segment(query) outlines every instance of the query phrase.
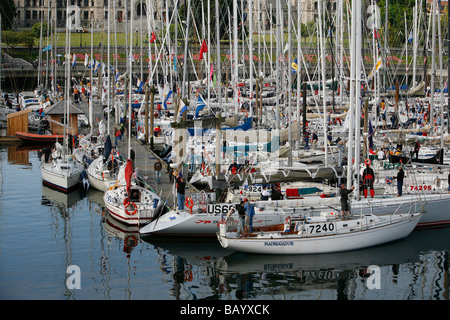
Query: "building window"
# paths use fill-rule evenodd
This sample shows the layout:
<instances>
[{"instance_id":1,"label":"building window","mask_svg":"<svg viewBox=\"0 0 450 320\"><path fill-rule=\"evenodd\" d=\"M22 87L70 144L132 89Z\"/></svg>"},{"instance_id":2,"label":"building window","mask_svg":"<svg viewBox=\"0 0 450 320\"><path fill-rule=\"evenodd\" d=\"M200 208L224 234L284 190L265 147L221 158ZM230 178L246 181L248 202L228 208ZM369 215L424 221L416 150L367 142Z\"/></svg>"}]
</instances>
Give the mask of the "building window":
<instances>
[{"instance_id":1,"label":"building window","mask_svg":"<svg viewBox=\"0 0 450 320\"><path fill-rule=\"evenodd\" d=\"M31 19L31 15L30 11L27 10L25 13L25 19L27 20Z\"/></svg>"},{"instance_id":2,"label":"building window","mask_svg":"<svg viewBox=\"0 0 450 320\"><path fill-rule=\"evenodd\" d=\"M87 20L89 19L89 11L84 11L84 19Z\"/></svg>"},{"instance_id":3,"label":"building window","mask_svg":"<svg viewBox=\"0 0 450 320\"><path fill-rule=\"evenodd\" d=\"M107 19L108 19L108 11L104 11L104 18Z\"/></svg>"},{"instance_id":4,"label":"building window","mask_svg":"<svg viewBox=\"0 0 450 320\"><path fill-rule=\"evenodd\" d=\"M32 13L32 19L35 20L37 19L37 12L35 9Z\"/></svg>"}]
</instances>

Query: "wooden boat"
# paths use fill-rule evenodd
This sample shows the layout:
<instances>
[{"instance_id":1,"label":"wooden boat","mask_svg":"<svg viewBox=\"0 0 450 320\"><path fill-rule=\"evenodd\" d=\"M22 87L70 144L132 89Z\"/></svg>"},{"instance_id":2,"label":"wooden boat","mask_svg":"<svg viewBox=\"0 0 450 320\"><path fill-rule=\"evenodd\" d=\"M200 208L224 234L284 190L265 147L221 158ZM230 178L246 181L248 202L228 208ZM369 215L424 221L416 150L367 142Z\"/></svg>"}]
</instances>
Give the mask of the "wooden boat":
<instances>
[{"instance_id":1,"label":"wooden boat","mask_svg":"<svg viewBox=\"0 0 450 320\"><path fill-rule=\"evenodd\" d=\"M228 231L227 223L220 223L217 237L222 247L235 251L264 254L314 254L349 251L370 247L398 240L407 237L414 229L422 216L422 213L400 213L378 216L371 214L362 215L356 218L346 219L336 219L336 212L323 212L320 217L286 219L285 225L278 231L253 233L248 236L239 238L235 231Z\"/></svg>"},{"instance_id":2,"label":"wooden boat","mask_svg":"<svg viewBox=\"0 0 450 320\"><path fill-rule=\"evenodd\" d=\"M21 140L29 143L44 144L49 144L54 143L59 141L62 142L64 138L64 135L52 134L39 134L35 133L21 132L17 131L16 136L21 139Z\"/></svg>"}]
</instances>

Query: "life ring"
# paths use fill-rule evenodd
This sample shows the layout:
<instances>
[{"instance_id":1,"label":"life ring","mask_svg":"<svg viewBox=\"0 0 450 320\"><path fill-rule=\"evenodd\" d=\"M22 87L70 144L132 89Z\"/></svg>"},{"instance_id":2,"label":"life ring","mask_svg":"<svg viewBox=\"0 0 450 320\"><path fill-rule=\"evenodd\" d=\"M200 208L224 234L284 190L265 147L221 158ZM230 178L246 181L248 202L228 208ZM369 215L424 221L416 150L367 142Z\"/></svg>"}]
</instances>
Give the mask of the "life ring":
<instances>
[{"instance_id":1,"label":"life ring","mask_svg":"<svg viewBox=\"0 0 450 320\"><path fill-rule=\"evenodd\" d=\"M194 208L193 207L193 199L189 197L187 199L186 197L185 205L190 209Z\"/></svg>"},{"instance_id":2,"label":"life ring","mask_svg":"<svg viewBox=\"0 0 450 320\"><path fill-rule=\"evenodd\" d=\"M136 214L137 210L137 207L135 203L132 202L131 203L129 198L125 198L124 203L124 209L127 215L132 215ZM131 206L129 205L133 206L134 209L131 213L128 209L128 206Z\"/></svg>"},{"instance_id":3,"label":"life ring","mask_svg":"<svg viewBox=\"0 0 450 320\"><path fill-rule=\"evenodd\" d=\"M370 158L369 160L368 158L363 162L368 166L372 165L371 164Z\"/></svg>"},{"instance_id":4,"label":"life ring","mask_svg":"<svg viewBox=\"0 0 450 320\"><path fill-rule=\"evenodd\" d=\"M124 240L124 242L127 246L131 247L135 247L137 245L138 241L136 237L132 235L127 236Z\"/></svg>"}]
</instances>

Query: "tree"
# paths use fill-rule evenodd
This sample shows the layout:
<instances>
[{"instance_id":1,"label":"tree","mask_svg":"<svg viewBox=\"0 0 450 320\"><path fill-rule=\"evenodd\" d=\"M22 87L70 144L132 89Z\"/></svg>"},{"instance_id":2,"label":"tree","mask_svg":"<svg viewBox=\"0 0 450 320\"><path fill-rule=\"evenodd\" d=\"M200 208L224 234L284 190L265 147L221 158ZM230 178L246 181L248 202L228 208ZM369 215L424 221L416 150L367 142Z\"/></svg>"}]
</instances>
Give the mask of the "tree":
<instances>
[{"instance_id":1,"label":"tree","mask_svg":"<svg viewBox=\"0 0 450 320\"><path fill-rule=\"evenodd\" d=\"M34 41L35 39L31 31L24 31L20 32L12 31L6 31L2 32L2 42L6 43L6 47L9 51L15 48L19 45L22 45L30 50L30 55L32 49L34 45Z\"/></svg>"},{"instance_id":2,"label":"tree","mask_svg":"<svg viewBox=\"0 0 450 320\"><path fill-rule=\"evenodd\" d=\"M32 28L32 32L34 37L39 39L40 37L41 29L40 31L41 25L40 21L39 23L35 23ZM42 36L43 38L47 37L47 33L49 30L49 35L51 35L53 31L52 29L48 30L49 29L47 21L44 21L42 25Z\"/></svg>"},{"instance_id":3,"label":"tree","mask_svg":"<svg viewBox=\"0 0 450 320\"><path fill-rule=\"evenodd\" d=\"M2 30L8 30L12 28L14 18L17 14L17 9L14 3L14 0L1 0L0 10L1 20L1 26Z\"/></svg>"}]
</instances>

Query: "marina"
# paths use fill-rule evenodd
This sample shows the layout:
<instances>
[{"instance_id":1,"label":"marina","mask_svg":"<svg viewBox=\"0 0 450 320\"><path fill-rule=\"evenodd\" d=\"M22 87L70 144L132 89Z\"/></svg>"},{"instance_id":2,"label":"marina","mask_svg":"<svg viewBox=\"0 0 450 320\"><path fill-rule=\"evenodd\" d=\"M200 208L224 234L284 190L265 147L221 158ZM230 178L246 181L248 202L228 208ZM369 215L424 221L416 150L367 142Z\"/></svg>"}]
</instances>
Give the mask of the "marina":
<instances>
[{"instance_id":1,"label":"marina","mask_svg":"<svg viewBox=\"0 0 450 320\"><path fill-rule=\"evenodd\" d=\"M103 194L95 189L85 193L80 189L66 195L42 185L37 151L16 152L12 146L0 148L1 183L0 281L1 300L153 300L190 301L204 299L223 301L246 299L253 300L448 300L448 269L450 229L446 228L413 231L405 240L361 250L337 253L310 255L262 255L233 252L222 248L216 239L172 238L145 237L140 235L138 228L126 226L111 218L102 200ZM77 265L81 271L81 289L68 289L66 284L68 266ZM374 265L380 267L380 290L371 290L366 286L367 268ZM20 179L27 179L27 184L19 183Z\"/></svg>"},{"instance_id":2,"label":"marina","mask_svg":"<svg viewBox=\"0 0 450 320\"><path fill-rule=\"evenodd\" d=\"M31 65L22 58L10 41L24 22L18 18L15 25L4 23L0 72L0 300L144 300L203 301L254 300L449 300L450 172L448 75L445 71L443 39L450 33L442 28L449 6L438 1L403 1L380 8L372 1L316 1L314 20L305 1L195 1L159 1L132 1L127 18L122 21L122 4L104 0L105 13L101 28L92 11L80 11L81 4L44 3L51 27L34 24L33 29L39 44L38 58ZM387 13L390 8L405 9L403 33ZM399 39L388 38L388 27L398 33ZM184 305L180 314L197 312ZM268 14L265 28L258 20ZM82 46L82 35L91 42ZM21 58L21 72L14 71Z\"/></svg>"}]
</instances>

